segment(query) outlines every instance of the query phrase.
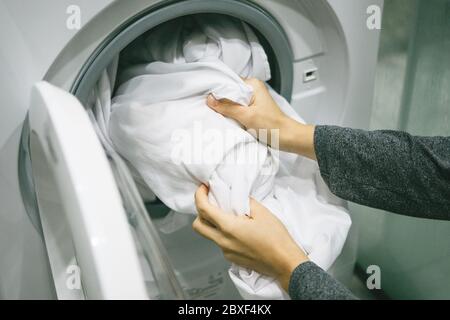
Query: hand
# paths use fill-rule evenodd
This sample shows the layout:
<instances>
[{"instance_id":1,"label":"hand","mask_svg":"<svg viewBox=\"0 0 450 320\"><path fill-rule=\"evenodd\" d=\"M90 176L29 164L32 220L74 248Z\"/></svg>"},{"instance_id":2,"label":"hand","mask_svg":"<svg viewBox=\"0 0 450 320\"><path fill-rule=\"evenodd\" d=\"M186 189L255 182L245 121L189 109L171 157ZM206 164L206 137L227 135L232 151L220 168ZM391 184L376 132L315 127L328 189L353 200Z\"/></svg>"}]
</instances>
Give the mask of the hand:
<instances>
[{"instance_id":1,"label":"hand","mask_svg":"<svg viewBox=\"0 0 450 320\"><path fill-rule=\"evenodd\" d=\"M195 200L198 212L198 216L193 223L194 230L203 236L215 242L222 250L226 259L241 266L275 278L279 281L283 288L288 291L290 277L294 269L300 264L308 261L307 255L302 251L291 237L284 226L270 211L253 199L250 199L251 217L243 216L237 216L224 212L217 207L210 204L208 200L208 188L202 184L195 194Z\"/></svg>"},{"instance_id":2,"label":"hand","mask_svg":"<svg viewBox=\"0 0 450 320\"><path fill-rule=\"evenodd\" d=\"M253 78L244 80L244 81L253 88L254 94L251 104L247 107L235 103L225 99L218 101L211 95L208 96L207 103L210 108L226 117L234 119L242 125L264 143L267 143L273 147L284 151L297 153L315 160L314 141L314 126L310 126L304 125L292 119L283 113L278 105L273 99L264 82ZM279 130L275 136L278 141L272 141L272 130ZM260 130L265 130L265 134Z\"/></svg>"}]
</instances>

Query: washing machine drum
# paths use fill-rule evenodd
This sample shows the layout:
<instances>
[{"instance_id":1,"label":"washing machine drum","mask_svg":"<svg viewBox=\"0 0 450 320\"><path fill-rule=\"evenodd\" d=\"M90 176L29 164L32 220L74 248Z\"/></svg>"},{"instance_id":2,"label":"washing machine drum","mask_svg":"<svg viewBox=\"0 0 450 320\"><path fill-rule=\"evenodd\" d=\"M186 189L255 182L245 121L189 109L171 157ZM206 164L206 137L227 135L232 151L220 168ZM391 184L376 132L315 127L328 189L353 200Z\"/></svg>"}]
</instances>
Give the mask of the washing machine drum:
<instances>
[{"instance_id":1,"label":"washing machine drum","mask_svg":"<svg viewBox=\"0 0 450 320\"><path fill-rule=\"evenodd\" d=\"M162 298L185 298L186 293L177 276L163 242L147 212L140 193L130 173L130 168L121 157L109 152L107 157L84 107L89 105L89 98L95 85L102 73L126 47L138 43L141 36L163 23L181 16L210 13L225 15L247 22L257 35L268 56L272 73L271 86L289 100L291 95L293 74L291 49L283 30L271 16L253 2L220 0L215 1L196 0L184 2L170 3L152 7L124 23L121 28L112 32L90 57L73 83L70 93L57 88L46 82L39 83L33 88L31 106L23 128L19 159L19 172L22 195L31 220L44 238L58 298L139 298L148 298L150 294L145 284L145 268L150 269L158 293L150 295ZM145 267L139 256L145 257Z\"/></svg>"}]
</instances>

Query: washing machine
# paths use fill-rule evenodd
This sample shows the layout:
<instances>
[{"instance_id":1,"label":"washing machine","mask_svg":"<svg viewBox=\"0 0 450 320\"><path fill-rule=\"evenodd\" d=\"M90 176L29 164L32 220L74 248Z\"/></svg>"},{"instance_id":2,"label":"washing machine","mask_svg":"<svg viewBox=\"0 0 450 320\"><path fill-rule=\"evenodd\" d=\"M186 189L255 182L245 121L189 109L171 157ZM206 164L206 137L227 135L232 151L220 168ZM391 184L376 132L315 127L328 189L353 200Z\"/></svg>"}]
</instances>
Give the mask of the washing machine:
<instances>
[{"instance_id":1,"label":"washing machine","mask_svg":"<svg viewBox=\"0 0 450 320\"><path fill-rule=\"evenodd\" d=\"M369 7L382 9L383 0L191 0L171 1L149 0L51 0L31 1L1 0L0 5L0 39L3 44L0 49L0 111L0 299L238 299L239 295L227 276L228 265L217 246L193 233L190 217L174 218L159 200L146 201L133 179L127 164L120 158L105 152L87 113L89 95L101 74L120 53L138 37L165 22L183 16L215 13L240 19L252 27L268 53L273 76L270 85L292 103L295 110L310 123L368 128L370 117L379 38L379 30L368 27ZM357 230L352 230L343 252L329 272L345 283L350 281L356 256ZM79 25L69 23L75 14L79 19Z\"/></svg>"}]
</instances>

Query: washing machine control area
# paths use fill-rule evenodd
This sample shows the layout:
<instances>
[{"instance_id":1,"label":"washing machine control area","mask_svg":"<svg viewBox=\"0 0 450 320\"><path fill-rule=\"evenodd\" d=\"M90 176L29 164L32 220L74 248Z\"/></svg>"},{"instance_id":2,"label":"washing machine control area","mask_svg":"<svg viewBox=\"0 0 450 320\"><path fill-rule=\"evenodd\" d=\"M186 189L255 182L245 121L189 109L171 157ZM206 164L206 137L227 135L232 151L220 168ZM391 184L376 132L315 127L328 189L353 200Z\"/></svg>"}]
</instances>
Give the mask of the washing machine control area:
<instances>
[{"instance_id":1,"label":"washing machine control area","mask_svg":"<svg viewBox=\"0 0 450 320\"><path fill-rule=\"evenodd\" d=\"M50 55L51 59L43 58L36 72L28 76L22 92L11 92L9 101L24 104L17 107L18 127L1 137L5 142L0 155L1 175L7 176L8 185L0 185L1 196L11 202L11 209L0 213L1 234L16 239L13 247L0 240L0 252L16 261L0 261L0 298L75 299L241 299L228 274L229 264L218 247L192 231L193 215L176 215L156 197L143 191L128 162L105 145L89 112L93 92L104 71L123 54L135 46L139 38L167 22L187 16L215 15L244 22L251 28L267 55L271 71L270 86L281 95L306 122L368 128L379 38L379 33L364 28L366 8L374 3L382 6L382 0L295 0L189 0L179 1L139 0L119 1L103 0L91 5L84 1L61 1L55 8L46 0L40 6L48 6L46 20L53 14L66 24L67 18L81 10L80 30L62 30L55 39L59 47ZM344 283L351 281L356 258L357 232L352 229L340 256L329 271ZM24 49L23 59L38 61L27 48L34 43L24 36L23 43L14 47ZM24 19L13 2L5 1L4 7L17 16L17 21ZM11 268L19 259L22 268ZM21 99L29 94L30 98L26 104ZM50 36L42 43L53 41ZM63 14L55 12L63 7Z\"/></svg>"}]
</instances>

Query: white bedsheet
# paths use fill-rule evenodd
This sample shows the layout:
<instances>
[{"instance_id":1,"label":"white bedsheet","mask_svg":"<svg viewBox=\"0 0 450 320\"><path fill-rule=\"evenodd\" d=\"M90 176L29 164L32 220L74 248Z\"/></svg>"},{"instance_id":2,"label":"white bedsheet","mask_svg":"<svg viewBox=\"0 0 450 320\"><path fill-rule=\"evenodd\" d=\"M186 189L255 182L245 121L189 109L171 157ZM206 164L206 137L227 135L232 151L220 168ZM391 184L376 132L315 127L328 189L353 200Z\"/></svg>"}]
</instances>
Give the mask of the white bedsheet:
<instances>
[{"instance_id":1,"label":"white bedsheet","mask_svg":"<svg viewBox=\"0 0 450 320\"><path fill-rule=\"evenodd\" d=\"M211 93L218 98L226 98L246 106L251 101L252 89L240 78L255 77L265 81L270 80L270 69L265 52L252 30L242 22L212 15L181 19L164 25L145 37L123 56L125 68L119 74L119 87L110 102L113 71L105 71L97 87L98 92L94 110L104 140L128 161L141 185L147 186L171 209L180 213L195 214L194 194L200 183L210 185L210 201L232 215L249 213L249 196L253 197L267 207L282 221L298 244L307 252L311 260L326 270L331 266L342 250L351 222L344 203L329 192L321 177L316 162L290 154L276 152L256 140L235 122L216 113L205 105L206 97ZM242 296L248 299L288 299L287 295L273 279L233 265L229 274ZM271 89L271 94L285 113L298 120L302 121L284 98Z\"/></svg>"}]
</instances>

